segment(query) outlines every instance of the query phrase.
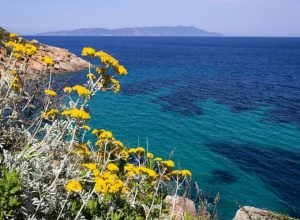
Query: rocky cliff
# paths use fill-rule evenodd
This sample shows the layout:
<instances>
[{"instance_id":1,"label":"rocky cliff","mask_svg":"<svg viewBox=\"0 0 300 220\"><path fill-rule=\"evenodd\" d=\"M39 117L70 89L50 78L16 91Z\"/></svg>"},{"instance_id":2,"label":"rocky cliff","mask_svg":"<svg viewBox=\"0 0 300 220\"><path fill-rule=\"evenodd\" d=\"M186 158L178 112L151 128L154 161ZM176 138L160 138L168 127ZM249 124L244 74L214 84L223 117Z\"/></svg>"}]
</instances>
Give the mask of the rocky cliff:
<instances>
[{"instance_id":1,"label":"rocky cliff","mask_svg":"<svg viewBox=\"0 0 300 220\"><path fill-rule=\"evenodd\" d=\"M88 62L84 60L69 52L68 50L43 44L34 40L29 43L35 45L38 49L38 53L32 56L29 60L29 64L27 69L27 73L32 76L36 76L39 74L52 72L54 73L58 73L73 72L82 70L88 67ZM9 50L4 46L3 42L7 41L9 33L4 29L0 27L0 68L5 64L8 59L9 55ZM40 57L45 56L51 57L55 61L55 65L51 67L45 68L45 64L40 61ZM21 63L17 63L16 66L21 65ZM27 41L26 38L22 40Z\"/></svg>"}]
</instances>

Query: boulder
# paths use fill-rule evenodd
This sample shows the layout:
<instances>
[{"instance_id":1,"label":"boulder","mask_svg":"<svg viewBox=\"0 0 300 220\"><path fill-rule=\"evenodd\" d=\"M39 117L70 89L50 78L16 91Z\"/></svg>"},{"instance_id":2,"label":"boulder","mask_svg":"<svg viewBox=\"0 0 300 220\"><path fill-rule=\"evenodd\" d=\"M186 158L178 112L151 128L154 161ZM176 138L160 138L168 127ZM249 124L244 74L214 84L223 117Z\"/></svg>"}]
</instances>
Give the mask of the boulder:
<instances>
[{"instance_id":1,"label":"boulder","mask_svg":"<svg viewBox=\"0 0 300 220\"><path fill-rule=\"evenodd\" d=\"M69 51L65 49L47 45L46 44L42 44L35 40L32 40L30 43L35 45L38 49L38 53L30 58L28 66L26 72L26 76L29 77L36 78L36 76L40 77L50 72L55 73L60 73L80 71L84 69L88 68L89 64L88 62L78 57L74 54L70 53ZM3 45L0 44L0 68L5 65L8 60L7 48ZM46 65L39 59L44 56L49 56L55 61L55 65L46 68ZM5 33L5 41L8 41L8 37L9 33L3 29L0 28L1 33ZM17 68L22 65L22 61L16 63ZM24 39L25 42L29 42L28 41Z\"/></svg>"},{"instance_id":2,"label":"boulder","mask_svg":"<svg viewBox=\"0 0 300 220\"><path fill-rule=\"evenodd\" d=\"M284 220L282 219L287 220L291 219L292 220L293 218L273 212L267 210L249 206L242 206L237 212L233 220Z\"/></svg>"},{"instance_id":3,"label":"boulder","mask_svg":"<svg viewBox=\"0 0 300 220\"><path fill-rule=\"evenodd\" d=\"M172 219L179 220L184 219L184 216L187 214L195 217L197 214L195 205L193 201L189 199L184 197L172 196L168 195L165 199L164 201L168 204L170 205L169 215L172 216Z\"/></svg>"}]
</instances>

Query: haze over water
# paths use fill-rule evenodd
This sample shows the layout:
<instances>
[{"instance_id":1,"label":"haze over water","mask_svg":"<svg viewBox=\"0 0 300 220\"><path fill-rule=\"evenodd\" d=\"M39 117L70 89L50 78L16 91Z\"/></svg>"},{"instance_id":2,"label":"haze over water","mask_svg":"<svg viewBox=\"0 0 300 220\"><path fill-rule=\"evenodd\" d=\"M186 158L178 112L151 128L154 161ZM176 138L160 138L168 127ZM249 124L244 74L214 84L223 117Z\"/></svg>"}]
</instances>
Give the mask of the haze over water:
<instances>
[{"instance_id":1,"label":"haze over water","mask_svg":"<svg viewBox=\"0 0 300 220\"><path fill-rule=\"evenodd\" d=\"M169 38L150 37L144 38L128 37L32 37L43 43L66 48L80 56L83 46L89 46L109 52L117 58L127 67L129 74L120 80L121 92L117 95L110 93L100 93L92 99L90 106L92 117L91 126L111 130L118 139L133 147L139 143L144 147L148 138L150 152L167 157L174 149L174 159L181 167L190 169L193 174L193 180L198 182L203 191L215 195L218 191L221 195L220 210L223 219L231 219L240 205L249 205L291 214L296 217L300 217L300 152L300 38ZM56 78L57 83L66 82L71 77L69 84L83 83L86 79L86 71L75 74L60 75Z\"/></svg>"}]
</instances>

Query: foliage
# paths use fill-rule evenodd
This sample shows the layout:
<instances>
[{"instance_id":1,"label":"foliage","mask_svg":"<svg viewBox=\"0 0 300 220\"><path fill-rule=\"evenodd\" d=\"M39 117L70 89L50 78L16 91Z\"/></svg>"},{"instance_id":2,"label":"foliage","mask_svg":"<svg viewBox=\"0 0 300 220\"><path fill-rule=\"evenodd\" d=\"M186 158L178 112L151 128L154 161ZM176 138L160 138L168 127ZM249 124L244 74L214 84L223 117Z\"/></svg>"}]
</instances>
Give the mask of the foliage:
<instances>
[{"instance_id":1,"label":"foliage","mask_svg":"<svg viewBox=\"0 0 300 220\"><path fill-rule=\"evenodd\" d=\"M33 90L27 88L21 75L26 73L26 67L31 56L37 54L37 48L30 44L22 42L16 34L10 34L10 40L4 44L11 50L9 61L1 71L0 86L0 111L1 135L8 134L6 138L1 137L0 144L1 154L0 158L10 170L18 169L22 177L22 190L18 199L23 201L20 211L22 218L37 219L93 219L97 217L103 219L150 219L167 217L168 210L164 202L164 198L171 187L176 197L180 188L190 181L191 172L187 170L175 170L175 164L169 157L165 160L155 156L143 147L128 148L120 141L115 138L111 132L104 129L91 129L86 123L92 117L88 111L88 104L97 92L111 91L117 94L121 88L118 77L127 75L127 69L120 64L118 60L103 51L98 52L92 48L84 48L81 54L89 59L98 59L100 63L96 70L97 74L91 73L91 64L88 71L86 84L66 87L61 91L54 91L51 85L51 72L47 87L39 89L41 99L40 106L36 106L33 97L37 96ZM41 61L45 62L46 67L56 64L51 57L42 57ZM88 133L94 135L96 141L88 140ZM66 101L58 102L61 92ZM16 66L16 61L22 61L22 66ZM28 111L32 114L23 113Z\"/></svg>"},{"instance_id":2,"label":"foliage","mask_svg":"<svg viewBox=\"0 0 300 220\"><path fill-rule=\"evenodd\" d=\"M13 169L9 171L5 166L1 166L3 167L0 167L0 196L1 194L0 201L0 219L8 219L16 215L17 212L21 204L21 202L19 196L21 192L21 182L19 173Z\"/></svg>"}]
</instances>

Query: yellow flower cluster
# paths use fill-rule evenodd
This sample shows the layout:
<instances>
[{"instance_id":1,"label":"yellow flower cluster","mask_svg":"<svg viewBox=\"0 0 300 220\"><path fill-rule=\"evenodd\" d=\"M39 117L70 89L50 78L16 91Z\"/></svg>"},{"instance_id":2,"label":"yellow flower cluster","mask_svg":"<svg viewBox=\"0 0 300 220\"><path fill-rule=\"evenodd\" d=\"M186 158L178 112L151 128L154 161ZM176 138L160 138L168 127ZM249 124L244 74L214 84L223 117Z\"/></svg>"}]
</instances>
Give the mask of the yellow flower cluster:
<instances>
[{"instance_id":1,"label":"yellow flower cluster","mask_svg":"<svg viewBox=\"0 0 300 220\"><path fill-rule=\"evenodd\" d=\"M118 172L119 171L119 167L114 163L109 163L107 166L107 170L111 171L112 172Z\"/></svg>"},{"instance_id":2,"label":"yellow flower cluster","mask_svg":"<svg viewBox=\"0 0 300 220\"><path fill-rule=\"evenodd\" d=\"M13 91L14 90L15 92L19 92L21 89L21 82L19 77L14 77L14 79L13 79L11 87Z\"/></svg>"},{"instance_id":3,"label":"yellow flower cluster","mask_svg":"<svg viewBox=\"0 0 300 220\"><path fill-rule=\"evenodd\" d=\"M103 67L99 67L101 68L96 68L96 72L99 74L105 74L107 71L107 69Z\"/></svg>"},{"instance_id":4,"label":"yellow flower cluster","mask_svg":"<svg viewBox=\"0 0 300 220\"><path fill-rule=\"evenodd\" d=\"M112 66L116 73L116 74L123 75L127 75L127 71L125 67L119 64L119 61L112 56L107 53L103 51L100 51L96 53L96 57L97 55L101 60L102 63L108 65ZM97 73L102 73L101 69L99 69L95 71L99 72Z\"/></svg>"},{"instance_id":5,"label":"yellow flower cluster","mask_svg":"<svg viewBox=\"0 0 300 220\"><path fill-rule=\"evenodd\" d=\"M91 152L89 151L88 146L84 143L79 143L75 145L74 146L74 151L72 151L76 154L83 155L83 156L87 156L91 155Z\"/></svg>"},{"instance_id":6,"label":"yellow flower cluster","mask_svg":"<svg viewBox=\"0 0 300 220\"><path fill-rule=\"evenodd\" d=\"M17 43L13 41L9 41L5 43L5 45L13 50L13 57L18 58L22 58L23 56L24 55L31 56L37 53L37 49L34 45L27 43L24 45L21 43Z\"/></svg>"},{"instance_id":7,"label":"yellow flower cluster","mask_svg":"<svg viewBox=\"0 0 300 220\"><path fill-rule=\"evenodd\" d=\"M85 163L81 165L83 167L88 169L89 170L93 171L97 169L97 164L95 163Z\"/></svg>"},{"instance_id":8,"label":"yellow flower cluster","mask_svg":"<svg viewBox=\"0 0 300 220\"><path fill-rule=\"evenodd\" d=\"M66 87L62 90L66 93L71 93L72 92L72 88L70 87Z\"/></svg>"},{"instance_id":9,"label":"yellow flower cluster","mask_svg":"<svg viewBox=\"0 0 300 220\"><path fill-rule=\"evenodd\" d=\"M90 114L84 111L85 110L77 109L68 109L70 110L65 110L62 112L62 116L64 116L80 120L89 120L90 118Z\"/></svg>"},{"instance_id":10,"label":"yellow flower cluster","mask_svg":"<svg viewBox=\"0 0 300 220\"><path fill-rule=\"evenodd\" d=\"M136 148L132 148L128 150L128 153L135 154L140 154L145 152L145 149L142 147L138 147Z\"/></svg>"},{"instance_id":11,"label":"yellow flower cluster","mask_svg":"<svg viewBox=\"0 0 300 220\"><path fill-rule=\"evenodd\" d=\"M153 160L156 161L162 161L162 158L161 157L157 157Z\"/></svg>"},{"instance_id":12,"label":"yellow flower cluster","mask_svg":"<svg viewBox=\"0 0 300 220\"><path fill-rule=\"evenodd\" d=\"M77 181L75 180L71 180L65 185L65 189L70 192L77 192L82 191L83 187L82 189L82 185Z\"/></svg>"},{"instance_id":13,"label":"yellow flower cluster","mask_svg":"<svg viewBox=\"0 0 300 220\"><path fill-rule=\"evenodd\" d=\"M52 109L47 112L43 112L42 114L42 118L47 119L51 118L52 119L56 119L58 117L59 113L60 112L56 109Z\"/></svg>"},{"instance_id":14,"label":"yellow flower cluster","mask_svg":"<svg viewBox=\"0 0 300 220\"><path fill-rule=\"evenodd\" d=\"M99 129L95 129L92 131L92 135L93 133L97 138L102 139L112 139L113 137L112 132L102 129L98 130Z\"/></svg>"},{"instance_id":15,"label":"yellow flower cluster","mask_svg":"<svg viewBox=\"0 0 300 220\"><path fill-rule=\"evenodd\" d=\"M114 93L118 93L119 92L121 87L120 88L120 84L119 81L112 77L111 78L111 82L113 85L112 90Z\"/></svg>"},{"instance_id":16,"label":"yellow flower cluster","mask_svg":"<svg viewBox=\"0 0 300 220\"><path fill-rule=\"evenodd\" d=\"M91 94L91 92L85 87L80 85L76 85L72 87L72 90L78 92L76 93L80 96L90 96Z\"/></svg>"},{"instance_id":17,"label":"yellow flower cluster","mask_svg":"<svg viewBox=\"0 0 300 220\"><path fill-rule=\"evenodd\" d=\"M157 174L156 173L155 171L146 167L142 166L135 166L132 164L129 164L125 165L124 169L127 175L131 177L137 175L141 174L144 175L149 176L147 177L155 178Z\"/></svg>"},{"instance_id":18,"label":"yellow flower cluster","mask_svg":"<svg viewBox=\"0 0 300 220\"><path fill-rule=\"evenodd\" d=\"M19 39L19 38L18 34L14 33L11 33L9 36L10 39Z\"/></svg>"},{"instance_id":19,"label":"yellow flower cluster","mask_svg":"<svg viewBox=\"0 0 300 220\"><path fill-rule=\"evenodd\" d=\"M166 161L161 161L160 164L166 167L171 168L175 167L175 163L171 160L164 160Z\"/></svg>"},{"instance_id":20,"label":"yellow flower cluster","mask_svg":"<svg viewBox=\"0 0 300 220\"><path fill-rule=\"evenodd\" d=\"M146 157L152 159L154 156L152 153L148 152L146 155Z\"/></svg>"},{"instance_id":21,"label":"yellow flower cluster","mask_svg":"<svg viewBox=\"0 0 300 220\"><path fill-rule=\"evenodd\" d=\"M126 191L126 188L123 182L117 175L112 173L108 171L106 171L102 173L98 173L95 177L95 191L101 194L111 193L112 194L119 193L117 192L122 192L122 193Z\"/></svg>"},{"instance_id":22,"label":"yellow flower cluster","mask_svg":"<svg viewBox=\"0 0 300 220\"><path fill-rule=\"evenodd\" d=\"M51 58L47 56L43 56L45 57L41 57L40 60L46 64L47 66L54 65L54 60Z\"/></svg>"},{"instance_id":23,"label":"yellow flower cluster","mask_svg":"<svg viewBox=\"0 0 300 220\"><path fill-rule=\"evenodd\" d=\"M112 143L113 145L119 148L124 148L124 146L122 142L118 140L114 140Z\"/></svg>"},{"instance_id":24,"label":"yellow flower cluster","mask_svg":"<svg viewBox=\"0 0 300 220\"><path fill-rule=\"evenodd\" d=\"M171 172L171 175L180 176L184 177L185 176L192 176L192 175L191 171L187 170L175 170Z\"/></svg>"},{"instance_id":25,"label":"yellow flower cluster","mask_svg":"<svg viewBox=\"0 0 300 220\"><path fill-rule=\"evenodd\" d=\"M81 128L87 131L91 129L90 128L88 125L82 125Z\"/></svg>"},{"instance_id":26,"label":"yellow flower cluster","mask_svg":"<svg viewBox=\"0 0 300 220\"><path fill-rule=\"evenodd\" d=\"M124 161L128 160L129 156L128 152L125 150L121 150L117 155L121 160L126 160Z\"/></svg>"},{"instance_id":27,"label":"yellow flower cluster","mask_svg":"<svg viewBox=\"0 0 300 220\"><path fill-rule=\"evenodd\" d=\"M57 95L57 93L53 90L47 89L43 91L45 92L44 93L49 96L52 96L53 97Z\"/></svg>"},{"instance_id":28,"label":"yellow flower cluster","mask_svg":"<svg viewBox=\"0 0 300 220\"><path fill-rule=\"evenodd\" d=\"M82 56L92 57L95 56L96 52L94 48L88 47L84 47L82 51Z\"/></svg>"},{"instance_id":29,"label":"yellow flower cluster","mask_svg":"<svg viewBox=\"0 0 300 220\"><path fill-rule=\"evenodd\" d=\"M26 43L25 46L25 54L29 56L31 56L37 53L37 49L36 46L32 45L33 44Z\"/></svg>"},{"instance_id":30,"label":"yellow flower cluster","mask_svg":"<svg viewBox=\"0 0 300 220\"><path fill-rule=\"evenodd\" d=\"M87 78L91 80L95 80L96 78L96 76L94 74L90 73L88 75L87 73Z\"/></svg>"},{"instance_id":31,"label":"yellow flower cluster","mask_svg":"<svg viewBox=\"0 0 300 220\"><path fill-rule=\"evenodd\" d=\"M122 75L127 75L128 72L127 71L125 67L121 65L118 65L114 66L114 69L117 74Z\"/></svg>"},{"instance_id":32,"label":"yellow flower cluster","mask_svg":"<svg viewBox=\"0 0 300 220\"><path fill-rule=\"evenodd\" d=\"M113 57L107 53L103 51L100 51L96 53L96 57L97 55L101 60L102 63L108 65L110 65L114 67L114 66L119 65L119 64L118 60Z\"/></svg>"}]
</instances>

